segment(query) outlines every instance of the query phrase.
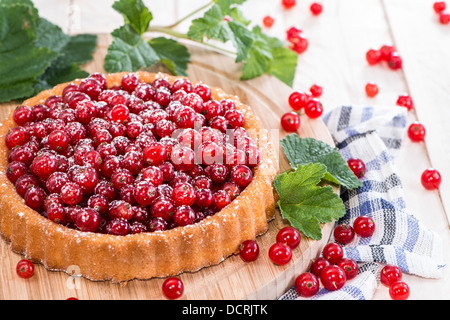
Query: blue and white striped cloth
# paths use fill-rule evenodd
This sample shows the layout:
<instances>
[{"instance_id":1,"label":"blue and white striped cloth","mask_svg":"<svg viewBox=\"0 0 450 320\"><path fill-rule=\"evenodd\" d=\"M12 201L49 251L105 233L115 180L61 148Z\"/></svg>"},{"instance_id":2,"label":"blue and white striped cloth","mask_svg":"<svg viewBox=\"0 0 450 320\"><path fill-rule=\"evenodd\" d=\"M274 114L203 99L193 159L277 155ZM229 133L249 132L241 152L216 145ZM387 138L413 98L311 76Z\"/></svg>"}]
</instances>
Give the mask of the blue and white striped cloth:
<instances>
[{"instance_id":1,"label":"blue and white striped cloth","mask_svg":"<svg viewBox=\"0 0 450 320\"><path fill-rule=\"evenodd\" d=\"M354 220L361 215L368 215L374 220L376 227L374 235L368 238L362 238L356 235L352 242L343 246L345 256L358 262L359 270L358 276L348 282L338 291L329 291L321 287L318 293L312 299L368 300L372 298L379 281L380 270L387 264L397 265L403 272L427 278L439 278L443 276L443 246L441 238L418 221L406 208L401 181L396 173L394 159L401 146L406 130L406 109L398 107L364 107L345 106L334 109L322 118L328 127L336 145L344 159L359 158L363 160L366 166L366 174L361 180L364 186L353 190L341 189L341 196L346 208L346 214L335 225L344 223L352 225ZM280 299L284 300L295 299L304 299L298 295L294 288L290 288ZM332 234L328 242L335 242Z\"/></svg>"}]
</instances>

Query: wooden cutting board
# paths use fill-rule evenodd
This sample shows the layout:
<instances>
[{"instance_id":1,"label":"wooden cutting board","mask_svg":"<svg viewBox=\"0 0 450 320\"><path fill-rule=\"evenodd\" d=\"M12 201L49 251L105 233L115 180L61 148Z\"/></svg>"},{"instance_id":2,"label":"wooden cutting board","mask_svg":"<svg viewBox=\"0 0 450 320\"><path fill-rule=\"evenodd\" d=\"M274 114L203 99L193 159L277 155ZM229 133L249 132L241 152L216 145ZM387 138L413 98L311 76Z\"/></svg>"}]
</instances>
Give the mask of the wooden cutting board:
<instances>
[{"instance_id":1,"label":"wooden cutting board","mask_svg":"<svg viewBox=\"0 0 450 320\"><path fill-rule=\"evenodd\" d=\"M277 231L288 224L277 211L275 219L270 222L269 230L257 239L260 249L260 256L255 262L245 263L237 255L229 257L219 264L193 273L186 273L179 275L186 287L182 299L276 299L292 286L297 275L307 270L312 259L317 258L332 232L333 222L322 226L322 240L314 241L303 237L300 246L294 250L292 261L284 266L277 266L270 261L267 253L270 246L274 243ZM78 277L75 268L67 273L47 270L41 265L36 265L35 275L29 279L20 279L15 272L16 263L23 257L11 251L9 246L3 239L0 243L0 299L64 299L75 297L81 300L104 299L164 299L160 288L164 279L135 280L125 283L95 282ZM192 61L188 70L188 76L192 79L223 88L226 92L237 95L246 104L250 105L263 122L265 127L271 132L274 145L279 155L279 172L289 169L289 165L282 152L278 142L286 134L280 127L280 116L289 110L288 97L293 90L276 79L265 75L249 81L239 81L240 65L235 64L232 58L187 43L192 55ZM313 137L333 145L332 139L325 125L320 119L312 120L302 115L299 135L303 137ZM103 59L111 39L109 35L99 35L98 47L95 53L93 61L83 67L89 72L103 72ZM16 104L9 103L0 105L0 122L7 117Z\"/></svg>"}]
</instances>

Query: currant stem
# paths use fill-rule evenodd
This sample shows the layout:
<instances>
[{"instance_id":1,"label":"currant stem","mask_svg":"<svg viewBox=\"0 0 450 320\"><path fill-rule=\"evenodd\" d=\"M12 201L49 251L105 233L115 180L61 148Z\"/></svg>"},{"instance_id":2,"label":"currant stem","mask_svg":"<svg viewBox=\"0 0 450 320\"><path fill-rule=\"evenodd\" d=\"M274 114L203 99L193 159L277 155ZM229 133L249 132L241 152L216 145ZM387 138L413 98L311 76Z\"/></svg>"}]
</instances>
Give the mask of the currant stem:
<instances>
[{"instance_id":1,"label":"currant stem","mask_svg":"<svg viewBox=\"0 0 450 320\"><path fill-rule=\"evenodd\" d=\"M212 44L204 41L201 41L190 39L187 34L179 32L170 27L154 26L147 28L147 32L157 32L166 34L180 39L184 39L196 42L212 48L221 52L232 55L236 56L236 52L231 51Z\"/></svg>"},{"instance_id":2,"label":"currant stem","mask_svg":"<svg viewBox=\"0 0 450 320\"><path fill-rule=\"evenodd\" d=\"M171 25L167 26L167 28L173 28L177 26L184 21L188 19L197 13L205 9L215 3L213 2L215 1L211 1L206 4L190 13L184 17L177 21Z\"/></svg>"}]
</instances>

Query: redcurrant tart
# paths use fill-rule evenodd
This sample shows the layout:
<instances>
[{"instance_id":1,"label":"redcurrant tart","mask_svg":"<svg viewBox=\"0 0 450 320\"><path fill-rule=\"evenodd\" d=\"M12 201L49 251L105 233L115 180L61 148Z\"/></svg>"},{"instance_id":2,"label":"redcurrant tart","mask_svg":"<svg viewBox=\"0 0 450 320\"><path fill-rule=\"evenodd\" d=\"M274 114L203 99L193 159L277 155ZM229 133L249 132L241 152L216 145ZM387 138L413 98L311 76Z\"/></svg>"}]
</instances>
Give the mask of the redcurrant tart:
<instances>
[{"instance_id":1,"label":"redcurrant tart","mask_svg":"<svg viewBox=\"0 0 450 320\"><path fill-rule=\"evenodd\" d=\"M268 140L252 138L264 129L249 107L241 103L236 96L227 94L218 88L184 78L138 71L134 73L98 74L55 87L23 102L0 127L0 134L5 142L0 152L5 158L0 164L5 175L0 175L1 185L14 185L0 194L0 220L6 223L4 230L10 230L7 236L17 250L36 260L61 271L74 264L83 266L83 275L94 280L127 281L136 278L143 279L172 276L181 272L198 270L207 265L216 264L238 249L238 244L249 238L253 239L267 230L267 221L271 218L274 201L271 185L272 175L260 179L259 165L272 170L275 160ZM213 163L205 164L197 158L202 140L218 147L200 153L214 159ZM139 248L139 259L146 268L137 268L135 263L117 264L117 261L134 261L135 248ZM50 249L56 243L68 253L62 256ZM155 249L162 243L166 249L175 250L168 260L166 250ZM34 239L33 244L19 239L25 234ZM200 242L209 255L198 255ZM78 246L81 238L84 246ZM15 210L6 210L13 205ZM190 241L181 241L188 236Z\"/></svg>"},{"instance_id":2,"label":"redcurrant tart","mask_svg":"<svg viewBox=\"0 0 450 320\"><path fill-rule=\"evenodd\" d=\"M372 218L368 216L363 215L356 218L353 224L353 228L356 234L363 238L372 236L374 234L375 230L375 224Z\"/></svg>"},{"instance_id":3,"label":"redcurrant tart","mask_svg":"<svg viewBox=\"0 0 450 320\"><path fill-rule=\"evenodd\" d=\"M272 262L278 265L284 265L291 261L292 255L292 249L287 244L283 243L275 243L269 248L268 255L269 257Z\"/></svg>"},{"instance_id":4,"label":"redcurrant tart","mask_svg":"<svg viewBox=\"0 0 450 320\"><path fill-rule=\"evenodd\" d=\"M300 126L300 118L298 114L294 112L288 112L281 117L281 125L284 130L288 132L293 132L297 131Z\"/></svg>"},{"instance_id":5,"label":"redcurrant tart","mask_svg":"<svg viewBox=\"0 0 450 320\"><path fill-rule=\"evenodd\" d=\"M255 240L247 240L240 244L239 251L240 256L243 261L248 262L254 261L258 258L259 254L260 251L259 246Z\"/></svg>"},{"instance_id":6,"label":"redcurrant tart","mask_svg":"<svg viewBox=\"0 0 450 320\"><path fill-rule=\"evenodd\" d=\"M33 276L34 274L35 268L33 262L27 259L23 259L19 261L16 266L16 273L22 278L27 279Z\"/></svg>"},{"instance_id":7,"label":"redcurrant tart","mask_svg":"<svg viewBox=\"0 0 450 320\"><path fill-rule=\"evenodd\" d=\"M346 280L346 275L344 270L340 267L336 265L332 265L325 267L321 273L320 278L321 282L325 289L332 291L334 291L338 290L343 287L347 279Z\"/></svg>"},{"instance_id":8,"label":"redcurrant tart","mask_svg":"<svg viewBox=\"0 0 450 320\"><path fill-rule=\"evenodd\" d=\"M424 125L418 122L412 122L408 128L407 133L411 141L416 142L424 141L426 134L426 130Z\"/></svg>"},{"instance_id":9,"label":"redcurrant tart","mask_svg":"<svg viewBox=\"0 0 450 320\"><path fill-rule=\"evenodd\" d=\"M428 190L435 190L439 188L442 179L440 174L439 171L433 168L429 168L424 171L421 176L421 182L424 188Z\"/></svg>"},{"instance_id":10,"label":"redcurrant tart","mask_svg":"<svg viewBox=\"0 0 450 320\"><path fill-rule=\"evenodd\" d=\"M177 299L181 297L184 291L184 285L180 278L174 277L168 277L163 283L162 287L162 291L164 295L167 299L172 300Z\"/></svg>"},{"instance_id":11,"label":"redcurrant tart","mask_svg":"<svg viewBox=\"0 0 450 320\"><path fill-rule=\"evenodd\" d=\"M410 289L408 285L404 282L402 281L398 281L393 283L392 283L389 288L389 293L390 297L394 300L407 300L409 297L410 293Z\"/></svg>"},{"instance_id":12,"label":"redcurrant tart","mask_svg":"<svg viewBox=\"0 0 450 320\"><path fill-rule=\"evenodd\" d=\"M294 285L296 291L300 296L305 297L311 297L315 295L318 291L319 289L319 281L316 275L313 274L308 272L305 272L296 277Z\"/></svg>"},{"instance_id":13,"label":"redcurrant tart","mask_svg":"<svg viewBox=\"0 0 450 320\"><path fill-rule=\"evenodd\" d=\"M394 282L402 280L402 273L400 268L394 265L387 265L381 270L380 275L380 280L382 284L388 287Z\"/></svg>"}]
</instances>

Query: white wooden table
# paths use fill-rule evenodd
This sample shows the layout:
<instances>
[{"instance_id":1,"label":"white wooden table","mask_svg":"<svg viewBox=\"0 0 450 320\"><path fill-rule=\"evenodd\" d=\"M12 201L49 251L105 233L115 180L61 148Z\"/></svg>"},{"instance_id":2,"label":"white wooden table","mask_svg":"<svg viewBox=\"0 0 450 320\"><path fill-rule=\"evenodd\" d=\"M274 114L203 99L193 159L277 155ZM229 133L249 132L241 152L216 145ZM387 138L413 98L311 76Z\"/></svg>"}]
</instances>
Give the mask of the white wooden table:
<instances>
[{"instance_id":1,"label":"white wooden table","mask_svg":"<svg viewBox=\"0 0 450 320\"><path fill-rule=\"evenodd\" d=\"M294 90L308 90L313 83L320 84L325 89L321 99L326 112L339 105L382 105L394 107L398 95L405 92L411 94L416 107L408 113L408 122L418 120L426 126L427 134L425 143L413 143L406 138L397 161L398 173L403 182L407 206L417 219L441 236L445 245L450 243L449 221L446 212L450 215L450 128L446 122L450 120L450 25L445 26L438 23L437 17L432 8L433 0L323 0L324 10L320 16L314 18L309 10L310 1L299 1L295 7L288 11L281 9L280 0L249 0L242 6L246 16L259 25L264 15L271 14L275 19L275 24L267 33L284 39L286 29L296 24L301 26L309 41L309 49L300 56L294 86ZM102 0L34 0L41 15L59 25L68 33L108 33L122 24L122 17L111 8L112 1ZM194 9L202 6L207 0L167 0L163 1L144 1L153 13L152 25L170 25ZM445 276L440 279L425 279L411 275L404 275L404 280L410 285L411 291L410 299L450 299L450 271L447 266ZM403 59L403 70L392 71L386 67L368 65L364 55L369 48L376 48L385 44L394 44ZM420 185L420 175L427 167L436 167L444 178L439 191L427 191ZM380 91L375 98L367 98L364 87L370 80L378 84ZM380 284L373 299L390 299L387 288ZM180 32L186 32L190 22L184 22L178 26ZM445 251L445 262L450 261L450 250ZM288 106L286 96L286 111Z\"/></svg>"}]
</instances>

